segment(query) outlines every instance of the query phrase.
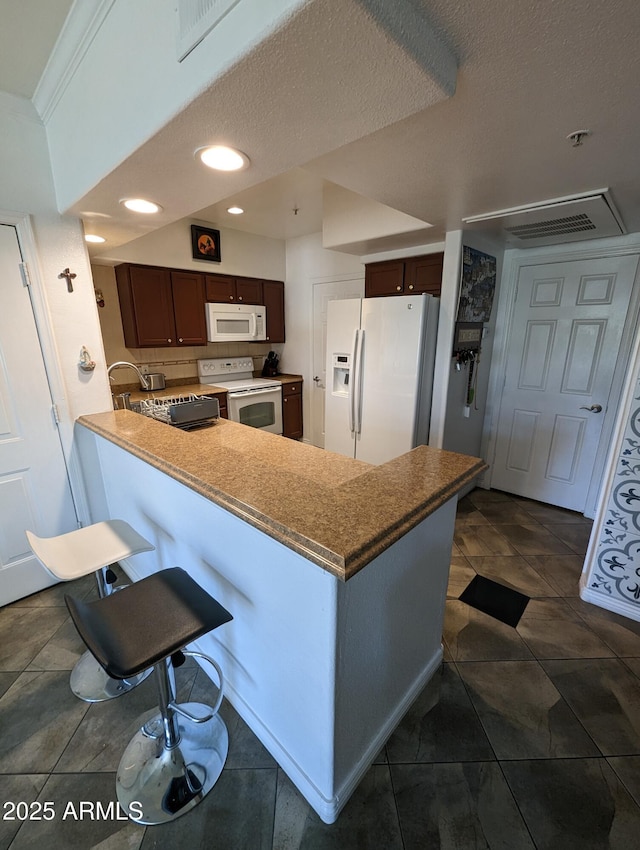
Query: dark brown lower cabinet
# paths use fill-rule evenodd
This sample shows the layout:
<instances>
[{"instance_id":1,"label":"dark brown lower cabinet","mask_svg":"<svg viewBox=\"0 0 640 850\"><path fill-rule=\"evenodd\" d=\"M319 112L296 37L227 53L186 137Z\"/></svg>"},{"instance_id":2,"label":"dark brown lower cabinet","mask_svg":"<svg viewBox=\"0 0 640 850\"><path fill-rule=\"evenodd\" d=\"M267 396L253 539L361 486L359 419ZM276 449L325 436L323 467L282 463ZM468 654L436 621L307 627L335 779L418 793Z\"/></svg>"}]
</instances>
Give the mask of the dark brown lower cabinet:
<instances>
[{"instance_id":1,"label":"dark brown lower cabinet","mask_svg":"<svg viewBox=\"0 0 640 850\"><path fill-rule=\"evenodd\" d=\"M282 388L283 424L283 436L295 439L301 438L303 434L302 388L302 381L295 381L297 382L283 383Z\"/></svg>"},{"instance_id":2,"label":"dark brown lower cabinet","mask_svg":"<svg viewBox=\"0 0 640 850\"><path fill-rule=\"evenodd\" d=\"M216 393L206 393L206 397L212 398L216 398L218 400L220 408L220 417L223 418L228 419L227 394L226 392L220 392Z\"/></svg>"}]
</instances>

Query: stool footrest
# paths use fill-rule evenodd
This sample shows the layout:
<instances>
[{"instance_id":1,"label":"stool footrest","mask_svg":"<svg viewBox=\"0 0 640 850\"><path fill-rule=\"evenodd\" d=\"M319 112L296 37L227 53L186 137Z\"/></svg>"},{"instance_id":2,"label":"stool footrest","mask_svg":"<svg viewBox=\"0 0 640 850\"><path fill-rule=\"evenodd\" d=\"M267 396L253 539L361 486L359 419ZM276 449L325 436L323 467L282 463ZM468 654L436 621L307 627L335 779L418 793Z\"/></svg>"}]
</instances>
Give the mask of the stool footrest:
<instances>
[{"instance_id":1,"label":"stool footrest","mask_svg":"<svg viewBox=\"0 0 640 850\"><path fill-rule=\"evenodd\" d=\"M222 671L219 665L209 656L201 652L189 650L183 650L183 655L198 658L207 661L215 670L217 674L219 682L219 688L217 700L211 708L212 715L216 714L221 706L224 694L224 679Z\"/></svg>"},{"instance_id":2,"label":"stool footrest","mask_svg":"<svg viewBox=\"0 0 640 850\"><path fill-rule=\"evenodd\" d=\"M204 723L211 719L216 712L212 712L200 717L193 714L174 702L170 702L168 707L189 721L196 723Z\"/></svg>"}]
</instances>

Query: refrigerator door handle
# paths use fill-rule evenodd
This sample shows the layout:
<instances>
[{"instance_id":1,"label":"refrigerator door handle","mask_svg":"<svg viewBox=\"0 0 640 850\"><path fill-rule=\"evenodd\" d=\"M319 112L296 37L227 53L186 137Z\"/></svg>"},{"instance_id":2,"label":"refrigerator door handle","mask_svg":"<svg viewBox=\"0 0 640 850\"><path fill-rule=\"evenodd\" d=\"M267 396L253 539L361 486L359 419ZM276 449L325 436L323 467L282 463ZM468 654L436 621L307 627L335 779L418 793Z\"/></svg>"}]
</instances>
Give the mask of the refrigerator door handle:
<instances>
[{"instance_id":1,"label":"refrigerator door handle","mask_svg":"<svg viewBox=\"0 0 640 850\"><path fill-rule=\"evenodd\" d=\"M362 423L362 376L363 372L362 367L365 331L362 328L359 332L357 343L355 372L354 381L355 385L354 390L354 429L356 434L360 434Z\"/></svg>"},{"instance_id":2,"label":"refrigerator door handle","mask_svg":"<svg viewBox=\"0 0 640 850\"><path fill-rule=\"evenodd\" d=\"M351 433L354 434L355 420L355 395L354 391L355 375L359 331L357 328L354 333L352 348L351 363L351 368L349 377L348 392L348 408L349 428Z\"/></svg>"}]
</instances>

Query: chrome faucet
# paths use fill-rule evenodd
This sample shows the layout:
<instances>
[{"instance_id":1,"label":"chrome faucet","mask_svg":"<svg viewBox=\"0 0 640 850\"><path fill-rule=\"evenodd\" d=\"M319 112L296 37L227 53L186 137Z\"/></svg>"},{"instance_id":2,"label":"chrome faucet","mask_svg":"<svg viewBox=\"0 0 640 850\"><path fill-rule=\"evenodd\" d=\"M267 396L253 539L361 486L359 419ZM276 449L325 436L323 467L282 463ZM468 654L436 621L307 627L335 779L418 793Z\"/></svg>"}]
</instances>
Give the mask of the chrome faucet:
<instances>
[{"instance_id":1,"label":"chrome faucet","mask_svg":"<svg viewBox=\"0 0 640 850\"><path fill-rule=\"evenodd\" d=\"M117 361L107 368L107 376L111 381L111 371L118 367L126 366L134 370L138 376L142 389L149 390L149 383L146 378L134 364L126 361Z\"/></svg>"}]
</instances>

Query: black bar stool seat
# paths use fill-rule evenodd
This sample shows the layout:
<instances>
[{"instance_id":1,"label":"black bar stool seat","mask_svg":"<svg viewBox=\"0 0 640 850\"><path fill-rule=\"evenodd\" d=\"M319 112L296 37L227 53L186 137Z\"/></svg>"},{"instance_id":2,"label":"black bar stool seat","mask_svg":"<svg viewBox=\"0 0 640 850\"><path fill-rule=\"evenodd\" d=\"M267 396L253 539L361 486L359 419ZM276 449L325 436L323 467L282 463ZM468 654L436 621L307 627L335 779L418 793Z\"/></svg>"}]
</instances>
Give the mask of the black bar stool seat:
<instances>
[{"instance_id":1,"label":"black bar stool seat","mask_svg":"<svg viewBox=\"0 0 640 850\"><path fill-rule=\"evenodd\" d=\"M214 660L202 653L184 650L187 644L233 619L230 613L206 592L180 567L160 571L109 596L87 603L65 595L65 602L79 634L104 670L114 679L126 679L153 666L158 690L159 713L146 723L130 741L120 762L116 782L118 800L131 819L142 824L156 824L173 820L199 803L213 786L221 773L228 751L228 733L217 711L222 701L223 689L222 672ZM220 682L218 697L214 708L197 703L177 704L172 657L182 660L182 655L194 656L209 662L216 671Z\"/></svg>"},{"instance_id":2,"label":"black bar stool seat","mask_svg":"<svg viewBox=\"0 0 640 850\"><path fill-rule=\"evenodd\" d=\"M192 641L232 619L231 614L205 591L180 567L160 571L125 588L116 594L91 602L85 602L66 595L65 601L80 635L91 652L110 676L119 679L125 679L154 665L159 661L176 652Z\"/></svg>"}]
</instances>

